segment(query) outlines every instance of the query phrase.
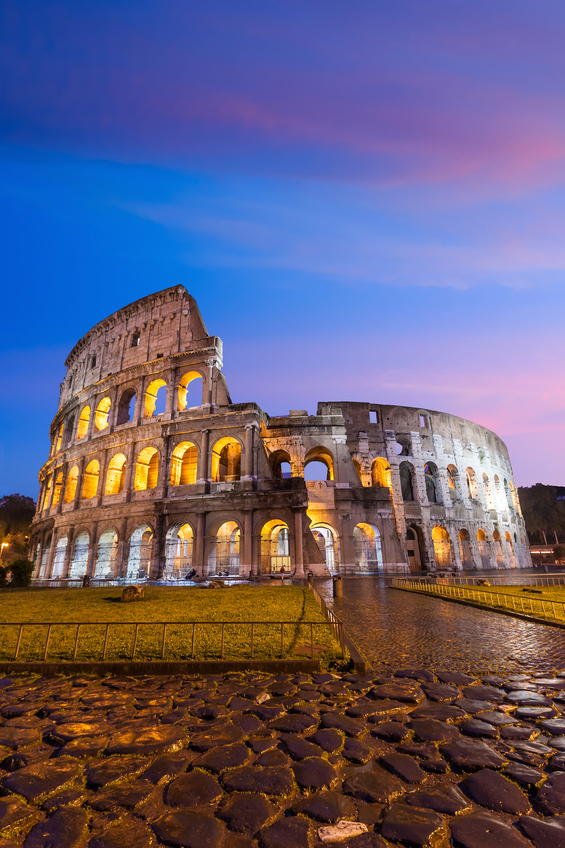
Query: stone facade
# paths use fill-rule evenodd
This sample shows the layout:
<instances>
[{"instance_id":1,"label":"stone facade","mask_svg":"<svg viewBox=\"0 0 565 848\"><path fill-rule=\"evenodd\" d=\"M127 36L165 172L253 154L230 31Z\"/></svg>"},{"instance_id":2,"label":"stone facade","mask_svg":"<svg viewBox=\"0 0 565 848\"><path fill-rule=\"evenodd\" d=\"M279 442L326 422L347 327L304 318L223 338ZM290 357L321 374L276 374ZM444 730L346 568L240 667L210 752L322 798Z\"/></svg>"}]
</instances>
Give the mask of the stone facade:
<instances>
[{"instance_id":1,"label":"stone facade","mask_svg":"<svg viewBox=\"0 0 565 848\"><path fill-rule=\"evenodd\" d=\"M461 418L428 410L349 402L319 403L316 416L299 409L272 419L254 403L233 404L222 371L222 342L217 336L209 336L195 301L181 285L144 298L116 312L89 331L69 354L57 413L51 425L51 455L40 472L40 496L29 543L37 578L151 578L184 579L190 571L201 577L219 572L267 578L284 571L299 577L311 569L316 574L422 570L526 567L532 565L507 449L495 433ZM307 481L315 468L320 479Z\"/></svg>"}]
</instances>

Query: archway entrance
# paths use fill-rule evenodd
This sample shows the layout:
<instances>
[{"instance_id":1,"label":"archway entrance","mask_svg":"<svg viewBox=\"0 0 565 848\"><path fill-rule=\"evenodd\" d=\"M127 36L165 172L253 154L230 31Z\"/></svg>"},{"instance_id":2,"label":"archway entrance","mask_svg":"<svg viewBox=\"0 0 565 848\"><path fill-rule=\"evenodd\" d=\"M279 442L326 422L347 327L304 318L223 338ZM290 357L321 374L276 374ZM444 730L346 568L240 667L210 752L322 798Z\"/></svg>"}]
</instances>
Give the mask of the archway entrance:
<instances>
[{"instance_id":1,"label":"archway entrance","mask_svg":"<svg viewBox=\"0 0 565 848\"><path fill-rule=\"evenodd\" d=\"M236 522L230 521L221 525L216 534L212 542L212 546L208 561L208 568L209 574L223 574L224 576L239 575L240 530Z\"/></svg>"},{"instance_id":2,"label":"archway entrance","mask_svg":"<svg viewBox=\"0 0 565 848\"><path fill-rule=\"evenodd\" d=\"M52 579L63 577L63 572L68 541L67 534L58 539L56 546L53 564L52 573Z\"/></svg>"},{"instance_id":3,"label":"archway entrance","mask_svg":"<svg viewBox=\"0 0 565 848\"><path fill-rule=\"evenodd\" d=\"M446 529L436 525L432 530L432 536L436 566L438 570L447 569L451 569L453 565L451 542L449 535Z\"/></svg>"},{"instance_id":4,"label":"archway entrance","mask_svg":"<svg viewBox=\"0 0 565 848\"><path fill-rule=\"evenodd\" d=\"M265 574L272 573L280 573L283 566L288 575L291 569L291 565L289 535L289 529L286 523L278 519L274 519L266 523L263 528L261 534L261 573Z\"/></svg>"},{"instance_id":5,"label":"archway entrance","mask_svg":"<svg viewBox=\"0 0 565 848\"><path fill-rule=\"evenodd\" d=\"M382 556L380 534L378 530L375 526L365 523L360 523L353 529L353 541L355 565L357 572L366 573L383 571L383 561Z\"/></svg>"},{"instance_id":6,"label":"archway entrance","mask_svg":"<svg viewBox=\"0 0 565 848\"><path fill-rule=\"evenodd\" d=\"M166 540L166 555L165 572L164 576L168 579L180 580L185 579L187 574L192 568L193 549L194 537L192 527L188 524L172 526L167 533Z\"/></svg>"},{"instance_id":7,"label":"archway entrance","mask_svg":"<svg viewBox=\"0 0 565 848\"><path fill-rule=\"evenodd\" d=\"M112 529L104 532L100 537L97 549L97 556L94 577L100 579L112 579L116 576L115 572L118 552L118 537L116 532Z\"/></svg>"},{"instance_id":8,"label":"archway entrance","mask_svg":"<svg viewBox=\"0 0 565 848\"><path fill-rule=\"evenodd\" d=\"M463 529L459 533L459 543L461 560L463 569L473 569L473 557L469 530Z\"/></svg>"},{"instance_id":9,"label":"archway entrance","mask_svg":"<svg viewBox=\"0 0 565 848\"><path fill-rule=\"evenodd\" d=\"M328 525L324 524L316 524L310 528L316 542L324 557L327 567L331 573L337 573L339 570L340 559L339 552L339 541L336 531Z\"/></svg>"},{"instance_id":10,"label":"archway entrance","mask_svg":"<svg viewBox=\"0 0 565 848\"><path fill-rule=\"evenodd\" d=\"M153 531L148 525L144 524L136 528L131 535L127 571L127 577L134 580L145 579L149 576L149 572L151 563L151 552L153 536Z\"/></svg>"},{"instance_id":11,"label":"archway entrance","mask_svg":"<svg viewBox=\"0 0 565 848\"><path fill-rule=\"evenodd\" d=\"M505 537L510 564L510 567L514 569L517 567L516 558L513 545L511 536L509 532L506 532Z\"/></svg>"},{"instance_id":12,"label":"archway entrance","mask_svg":"<svg viewBox=\"0 0 565 848\"><path fill-rule=\"evenodd\" d=\"M81 579L86 573L88 559L90 538L88 532L85 531L77 537L74 544L73 553L69 577L71 579Z\"/></svg>"},{"instance_id":13,"label":"archway entrance","mask_svg":"<svg viewBox=\"0 0 565 848\"><path fill-rule=\"evenodd\" d=\"M408 527L406 534L406 546L408 557L409 566L411 571L418 571L422 570L422 560L420 544L420 535L418 530L413 527Z\"/></svg>"},{"instance_id":14,"label":"archway entrance","mask_svg":"<svg viewBox=\"0 0 565 848\"><path fill-rule=\"evenodd\" d=\"M491 565L490 560L490 555L489 546L486 534L482 529L479 529L477 533L477 537L480 559L481 557L481 569L489 569Z\"/></svg>"},{"instance_id":15,"label":"archway entrance","mask_svg":"<svg viewBox=\"0 0 565 848\"><path fill-rule=\"evenodd\" d=\"M504 568L505 566L504 554L502 546L501 537L499 530L495 530L493 534L493 546L495 555L496 563L496 568Z\"/></svg>"}]
</instances>

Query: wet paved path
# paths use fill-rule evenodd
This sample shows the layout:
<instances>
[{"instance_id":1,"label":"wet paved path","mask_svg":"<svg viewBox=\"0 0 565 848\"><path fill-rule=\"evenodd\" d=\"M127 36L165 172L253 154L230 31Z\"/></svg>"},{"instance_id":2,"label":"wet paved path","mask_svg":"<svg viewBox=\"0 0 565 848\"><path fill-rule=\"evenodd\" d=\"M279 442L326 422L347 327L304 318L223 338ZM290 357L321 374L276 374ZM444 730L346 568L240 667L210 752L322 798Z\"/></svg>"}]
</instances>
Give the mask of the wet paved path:
<instances>
[{"instance_id":1,"label":"wet paved path","mask_svg":"<svg viewBox=\"0 0 565 848\"><path fill-rule=\"evenodd\" d=\"M375 668L421 667L461 671L474 674L511 673L527 670L544 672L565 667L565 630L526 622L515 618L386 587L382 577L343 578L343 599L332 599L332 581L316 581L316 588L345 624L346 628L366 657Z\"/></svg>"}]
</instances>

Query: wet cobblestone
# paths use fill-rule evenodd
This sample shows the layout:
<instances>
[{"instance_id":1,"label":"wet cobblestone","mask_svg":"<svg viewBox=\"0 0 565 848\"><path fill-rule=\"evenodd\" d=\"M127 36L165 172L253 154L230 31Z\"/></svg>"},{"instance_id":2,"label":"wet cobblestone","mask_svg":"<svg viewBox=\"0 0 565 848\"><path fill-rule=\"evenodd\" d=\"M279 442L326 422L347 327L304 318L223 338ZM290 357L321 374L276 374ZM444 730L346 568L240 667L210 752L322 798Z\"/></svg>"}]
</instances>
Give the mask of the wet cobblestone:
<instances>
[{"instance_id":1,"label":"wet cobblestone","mask_svg":"<svg viewBox=\"0 0 565 848\"><path fill-rule=\"evenodd\" d=\"M369 577L343 578L343 597L334 599L332 595L332 580L316 581L316 588L343 621L348 631L373 667L382 670L410 665L414 668L460 671L477 674L491 674L530 671L546 671L565 667L565 630L527 622L513 617L385 587L385 579Z\"/></svg>"}]
</instances>

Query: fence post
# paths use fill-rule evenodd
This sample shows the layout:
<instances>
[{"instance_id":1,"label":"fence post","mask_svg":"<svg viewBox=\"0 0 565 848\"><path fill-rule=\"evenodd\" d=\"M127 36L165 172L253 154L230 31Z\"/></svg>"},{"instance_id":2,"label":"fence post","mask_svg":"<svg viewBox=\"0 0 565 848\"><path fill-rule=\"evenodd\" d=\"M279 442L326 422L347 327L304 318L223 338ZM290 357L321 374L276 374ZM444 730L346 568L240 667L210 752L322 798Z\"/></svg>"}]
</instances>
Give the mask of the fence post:
<instances>
[{"instance_id":1,"label":"fence post","mask_svg":"<svg viewBox=\"0 0 565 848\"><path fill-rule=\"evenodd\" d=\"M310 637L310 647L311 649L310 656L312 660L314 656L313 639L313 625L311 622L310 627L310 632L311 630Z\"/></svg>"},{"instance_id":2,"label":"fence post","mask_svg":"<svg viewBox=\"0 0 565 848\"><path fill-rule=\"evenodd\" d=\"M192 646L191 659L194 659L195 651L195 632L196 622L193 622L192 633Z\"/></svg>"},{"instance_id":3,"label":"fence post","mask_svg":"<svg viewBox=\"0 0 565 848\"><path fill-rule=\"evenodd\" d=\"M14 662L16 660L19 652L22 635L24 624L20 624L20 626L18 634L17 641L14 658Z\"/></svg>"},{"instance_id":4,"label":"fence post","mask_svg":"<svg viewBox=\"0 0 565 848\"><path fill-rule=\"evenodd\" d=\"M49 624L46 639L43 661L46 661L47 657L51 633L52 624Z\"/></svg>"},{"instance_id":5,"label":"fence post","mask_svg":"<svg viewBox=\"0 0 565 848\"><path fill-rule=\"evenodd\" d=\"M280 627L281 650L281 659L283 658L284 654L284 624L285 623L281 622Z\"/></svg>"},{"instance_id":6,"label":"fence post","mask_svg":"<svg viewBox=\"0 0 565 848\"><path fill-rule=\"evenodd\" d=\"M73 662L76 658L78 649L79 637L81 625L81 623L77 624L77 630L76 634L74 650L73 657Z\"/></svg>"},{"instance_id":7,"label":"fence post","mask_svg":"<svg viewBox=\"0 0 565 848\"><path fill-rule=\"evenodd\" d=\"M251 658L253 658L254 654L254 624L252 621L251 626Z\"/></svg>"},{"instance_id":8,"label":"fence post","mask_svg":"<svg viewBox=\"0 0 565 848\"><path fill-rule=\"evenodd\" d=\"M135 624L135 632L134 641L131 660L132 659L133 660L135 656L136 649L138 637L139 624Z\"/></svg>"},{"instance_id":9,"label":"fence post","mask_svg":"<svg viewBox=\"0 0 565 848\"><path fill-rule=\"evenodd\" d=\"M108 641L110 623L107 623L106 628L104 644L102 661L105 661L106 657Z\"/></svg>"},{"instance_id":10,"label":"fence post","mask_svg":"<svg viewBox=\"0 0 565 848\"><path fill-rule=\"evenodd\" d=\"M223 661L224 657L224 640L225 626L225 622L222 622L221 641L221 658Z\"/></svg>"},{"instance_id":11,"label":"fence post","mask_svg":"<svg viewBox=\"0 0 565 848\"><path fill-rule=\"evenodd\" d=\"M166 635L167 629L167 623L164 623L163 626L162 650L161 659L164 660L165 656Z\"/></svg>"}]
</instances>

